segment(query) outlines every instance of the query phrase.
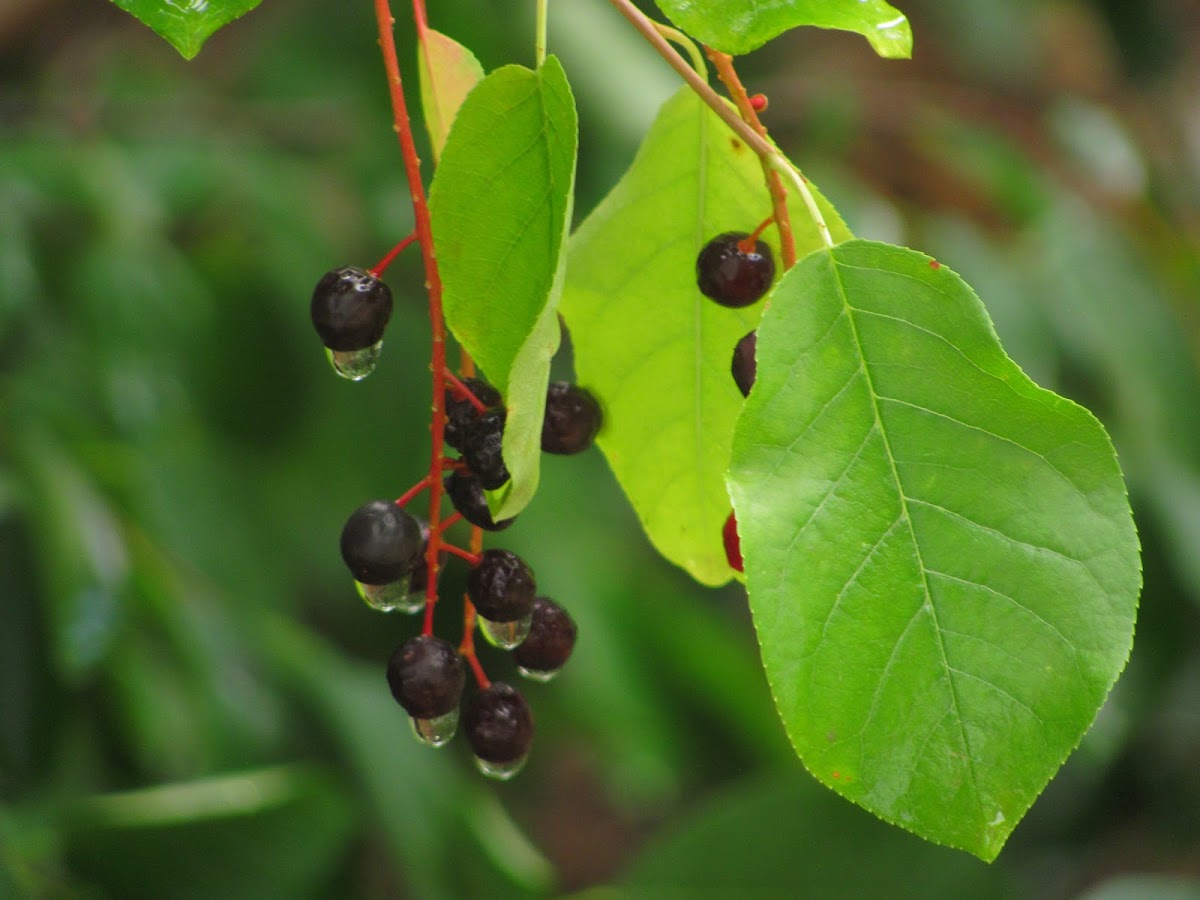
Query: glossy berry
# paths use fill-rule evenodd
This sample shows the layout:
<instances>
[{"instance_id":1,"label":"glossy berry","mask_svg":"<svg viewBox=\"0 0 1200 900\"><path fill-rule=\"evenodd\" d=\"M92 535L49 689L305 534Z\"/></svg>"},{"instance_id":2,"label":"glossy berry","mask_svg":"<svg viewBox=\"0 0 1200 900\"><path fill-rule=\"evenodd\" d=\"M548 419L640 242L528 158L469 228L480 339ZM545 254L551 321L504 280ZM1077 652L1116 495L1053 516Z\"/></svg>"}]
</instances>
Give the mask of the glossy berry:
<instances>
[{"instance_id":1,"label":"glossy berry","mask_svg":"<svg viewBox=\"0 0 1200 900\"><path fill-rule=\"evenodd\" d=\"M738 244L750 236L743 232L728 232L713 238L699 253L696 264L697 283L702 293L723 306L737 308L751 305L767 293L774 278L775 268L771 250L765 242L756 239L752 252L745 252Z\"/></svg>"},{"instance_id":2,"label":"glossy berry","mask_svg":"<svg viewBox=\"0 0 1200 900\"><path fill-rule=\"evenodd\" d=\"M392 313L393 301L391 292L387 285L370 273L362 269L347 266L331 270L318 281L312 296L310 310L312 322L324 345L333 351L353 351L371 347L380 341Z\"/></svg>"},{"instance_id":3,"label":"glossy berry","mask_svg":"<svg viewBox=\"0 0 1200 900\"><path fill-rule=\"evenodd\" d=\"M537 597L534 603L532 620L529 633L524 640L514 651L514 661L524 669L545 673L555 672L563 666L571 655L577 636L576 624L566 610L547 597Z\"/></svg>"},{"instance_id":4,"label":"glossy berry","mask_svg":"<svg viewBox=\"0 0 1200 900\"><path fill-rule=\"evenodd\" d=\"M510 475L503 460L501 450L506 414L503 409L491 409L469 425L461 451L464 460L486 490L496 490L509 480Z\"/></svg>"},{"instance_id":5,"label":"glossy berry","mask_svg":"<svg viewBox=\"0 0 1200 900\"><path fill-rule=\"evenodd\" d=\"M732 358L731 369L732 376L743 396L748 396L756 378L756 330L750 332L741 338L736 344Z\"/></svg>"},{"instance_id":6,"label":"glossy berry","mask_svg":"<svg viewBox=\"0 0 1200 900\"><path fill-rule=\"evenodd\" d=\"M548 386L541 440L541 449L546 452L567 455L578 453L588 448L602 425L602 412L599 404L593 395L585 389L568 382L553 382Z\"/></svg>"},{"instance_id":7,"label":"glossy berry","mask_svg":"<svg viewBox=\"0 0 1200 900\"><path fill-rule=\"evenodd\" d=\"M466 707L463 718L463 730L475 755L482 760L498 764L512 763L523 759L530 751L534 735L534 721L528 703L516 689L503 682L493 682L490 687L474 696Z\"/></svg>"},{"instance_id":8,"label":"glossy berry","mask_svg":"<svg viewBox=\"0 0 1200 900\"><path fill-rule=\"evenodd\" d=\"M446 421L443 433L443 441L455 450L462 451L465 438L471 424L483 414L466 398L457 397L451 389L447 387L444 397ZM464 383L485 407L500 406L501 396L498 390L481 378L467 378Z\"/></svg>"},{"instance_id":9,"label":"glossy berry","mask_svg":"<svg viewBox=\"0 0 1200 900\"><path fill-rule=\"evenodd\" d=\"M421 537L421 548L414 562L409 578L409 594L414 595L421 595L425 590L428 583L428 568L425 556L428 545L430 530L428 523L423 520L418 520Z\"/></svg>"},{"instance_id":10,"label":"glossy berry","mask_svg":"<svg viewBox=\"0 0 1200 900\"><path fill-rule=\"evenodd\" d=\"M511 622L519 620L530 614L536 594L536 582L530 569L515 553L500 549L489 549L482 552L479 564L470 570L467 580L467 594L481 617L494 622Z\"/></svg>"},{"instance_id":11,"label":"glossy berry","mask_svg":"<svg viewBox=\"0 0 1200 900\"><path fill-rule=\"evenodd\" d=\"M744 563L740 548L740 541L735 514L731 512L723 527L722 534L723 542L728 564L738 572L744 572Z\"/></svg>"},{"instance_id":12,"label":"glossy berry","mask_svg":"<svg viewBox=\"0 0 1200 900\"><path fill-rule=\"evenodd\" d=\"M455 508L469 523L489 531L501 531L513 523L513 517L498 522L494 521L486 500L483 487L478 478L469 472L454 469L444 480L445 490Z\"/></svg>"},{"instance_id":13,"label":"glossy berry","mask_svg":"<svg viewBox=\"0 0 1200 900\"><path fill-rule=\"evenodd\" d=\"M347 520L341 533L340 548L344 560L356 580L362 584L375 585L390 584L408 576L416 563L423 544L421 527L415 518L389 500L376 500L359 507Z\"/></svg>"},{"instance_id":14,"label":"glossy berry","mask_svg":"<svg viewBox=\"0 0 1200 900\"><path fill-rule=\"evenodd\" d=\"M463 659L451 644L441 639L432 636L422 635L409 639L397 647L389 660L387 668L387 680L394 698L414 719L432 719L446 714L458 708L465 682L466 669Z\"/></svg>"}]
</instances>

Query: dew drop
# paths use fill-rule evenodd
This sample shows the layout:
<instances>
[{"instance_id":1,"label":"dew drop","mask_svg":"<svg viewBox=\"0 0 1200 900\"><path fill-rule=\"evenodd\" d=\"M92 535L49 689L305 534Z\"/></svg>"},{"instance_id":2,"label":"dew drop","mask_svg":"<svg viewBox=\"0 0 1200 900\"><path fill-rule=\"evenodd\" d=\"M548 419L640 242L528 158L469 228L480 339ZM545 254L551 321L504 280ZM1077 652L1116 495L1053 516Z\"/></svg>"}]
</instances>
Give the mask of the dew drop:
<instances>
[{"instance_id":1,"label":"dew drop","mask_svg":"<svg viewBox=\"0 0 1200 900\"><path fill-rule=\"evenodd\" d=\"M488 777L503 781L507 781L519 773L524 766L528 758L528 753L517 759L505 762L496 762L485 760L479 757L475 757L477 767L482 774Z\"/></svg>"},{"instance_id":2,"label":"dew drop","mask_svg":"<svg viewBox=\"0 0 1200 900\"><path fill-rule=\"evenodd\" d=\"M423 595L409 593L409 581L407 577L398 581L383 585L371 585L355 582L357 591L367 606L377 611L388 613L392 612L413 613L423 610L425 603Z\"/></svg>"},{"instance_id":3,"label":"dew drop","mask_svg":"<svg viewBox=\"0 0 1200 900\"><path fill-rule=\"evenodd\" d=\"M517 668L519 673L526 678L536 682L543 683L548 682L555 678L562 669L544 670L529 669L518 665Z\"/></svg>"},{"instance_id":4,"label":"dew drop","mask_svg":"<svg viewBox=\"0 0 1200 900\"><path fill-rule=\"evenodd\" d=\"M380 341L369 347L357 350L348 351L332 350L326 347L326 354L335 372L342 377L352 381L360 381L367 377L376 367L383 341Z\"/></svg>"},{"instance_id":5,"label":"dew drop","mask_svg":"<svg viewBox=\"0 0 1200 900\"><path fill-rule=\"evenodd\" d=\"M410 719L414 734L419 741L428 746L437 748L446 745L456 733L459 719L459 711L457 707L444 715L430 719Z\"/></svg>"},{"instance_id":6,"label":"dew drop","mask_svg":"<svg viewBox=\"0 0 1200 900\"><path fill-rule=\"evenodd\" d=\"M479 616L479 627L486 640L495 647L506 650L510 650L520 645L528 634L532 620L532 612L521 619L508 622L495 622Z\"/></svg>"}]
</instances>

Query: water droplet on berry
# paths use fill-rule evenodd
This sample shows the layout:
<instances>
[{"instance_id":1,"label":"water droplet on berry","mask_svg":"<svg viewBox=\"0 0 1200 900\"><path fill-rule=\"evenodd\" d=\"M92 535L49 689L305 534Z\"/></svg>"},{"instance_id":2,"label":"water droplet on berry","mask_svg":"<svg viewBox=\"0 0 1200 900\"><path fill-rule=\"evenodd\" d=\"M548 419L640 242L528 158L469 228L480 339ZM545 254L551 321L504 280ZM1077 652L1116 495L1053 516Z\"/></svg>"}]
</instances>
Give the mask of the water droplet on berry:
<instances>
[{"instance_id":1,"label":"water droplet on berry","mask_svg":"<svg viewBox=\"0 0 1200 900\"><path fill-rule=\"evenodd\" d=\"M529 632L532 620L532 612L519 619L507 622L496 622L480 616L478 620L480 630L488 642L494 646L504 650L510 650L520 645Z\"/></svg>"},{"instance_id":2,"label":"water droplet on berry","mask_svg":"<svg viewBox=\"0 0 1200 900\"><path fill-rule=\"evenodd\" d=\"M551 670L543 670L529 669L523 666L518 665L517 669L520 674L526 678L536 682L543 683L549 682L557 676L562 668Z\"/></svg>"},{"instance_id":3,"label":"water droplet on berry","mask_svg":"<svg viewBox=\"0 0 1200 900\"><path fill-rule=\"evenodd\" d=\"M355 581L357 591L367 606L377 611L388 613L392 612L413 613L423 610L425 603L424 595L409 593L409 579L405 578L385 585L370 585Z\"/></svg>"},{"instance_id":4,"label":"water droplet on berry","mask_svg":"<svg viewBox=\"0 0 1200 900\"><path fill-rule=\"evenodd\" d=\"M369 347L356 350L333 350L326 347L326 354L335 372L342 377L352 381L360 381L367 377L375 368L378 361L383 341L380 341Z\"/></svg>"},{"instance_id":5,"label":"water droplet on berry","mask_svg":"<svg viewBox=\"0 0 1200 900\"><path fill-rule=\"evenodd\" d=\"M414 734L419 741L428 746L437 748L446 745L454 736L457 730L459 718L459 711L457 707L444 715L429 719L410 719Z\"/></svg>"},{"instance_id":6,"label":"water droplet on berry","mask_svg":"<svg viewBox=\"0 0 1200 900\"><path fill-rule=\"evenodd\" d=\"M476 766L482 774L488 777L503 781L507 781L519 773L528 759L528 753L517 759L505 762L493 762L475 756Z\"/></svg>"}]
</instances>

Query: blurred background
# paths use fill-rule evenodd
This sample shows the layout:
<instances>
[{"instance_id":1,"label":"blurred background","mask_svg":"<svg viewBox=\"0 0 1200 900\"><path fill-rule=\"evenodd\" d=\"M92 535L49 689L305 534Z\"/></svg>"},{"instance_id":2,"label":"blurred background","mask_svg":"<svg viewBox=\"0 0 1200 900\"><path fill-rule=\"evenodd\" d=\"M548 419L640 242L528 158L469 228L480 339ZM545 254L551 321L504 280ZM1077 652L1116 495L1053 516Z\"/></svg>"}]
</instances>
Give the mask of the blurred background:
<instances>
[{"instance_id":1,"label":"blurred background","mask_svg":"<svg viewBox=\"0 0 1200 900\"><path fill-rule=\"evenodd\" d=\"M429 336L417 256L409 252L388 273L398 301L379 371L357 386L334 377L308 321L307 302L318 276L338 264L371 265L412 226L369 4L272 0L216 36L192 64L104 0L0 1L0 897L162 898L730 897L1200 898L1200 7L1188 0L897 0L915 26L915 60L882 62L858 36L795 31L743 61L746 85L770 96L766 125L862 235L916 246L963 274L983 298L1010 353L1037 381L1089 405L1115 436L1144 543L1145 588L1133 658L1096 724L991 866L884 825L811 781L791 751L771 706L741 588L705 591L655 557L599 454L546 459L539 497L499 542L530 560L542 588L571 610L581 629L576 655L558 681L525 687L539 723L533 758L517 780L499 785L476 774L462 740L437 753L416 744L382 677L389 651L420 627L415 619L374 614L356 598L335 546L344 518L364 500L398 496L426 468ZM580 104L582 139L577 215L585 215L619 176L675 78L603 0L551 4L551 49L562 57ZM532 5L496 0L444 0L430 5L431 24L472 47L486 68L532 60ZM410 102L416 104L411 21L396 3ZM492 677L513 676L506 657L483 650ZM463 570L450 566L443 596L459 594ZM457 639L456 602L437 630Z\"/></svg>"}]
</instances>

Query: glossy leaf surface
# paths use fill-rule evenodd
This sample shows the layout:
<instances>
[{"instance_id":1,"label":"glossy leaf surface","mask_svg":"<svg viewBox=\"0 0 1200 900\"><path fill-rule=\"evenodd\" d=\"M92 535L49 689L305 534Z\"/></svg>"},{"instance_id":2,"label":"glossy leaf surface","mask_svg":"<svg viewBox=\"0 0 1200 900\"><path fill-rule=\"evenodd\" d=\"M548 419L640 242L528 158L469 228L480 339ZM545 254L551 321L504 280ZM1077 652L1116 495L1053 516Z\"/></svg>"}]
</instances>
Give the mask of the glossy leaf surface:
<instances>
[{"instance_id":1,"label":"glossy leaf surface","mask_svg":"<svg viewBox=\"0 0 1200 900\"><path fill-rule=\"evenodd\" d=\"M560 342L557 309L572 201L578 123L572 96L561 65L551 56L538 71L510 65L495 71L470 92L455 118L429 195L435 242L443 284L446 323L502 394L508 410L503 456L513 479L501 489L496 518L513 516L527 504L537 487L541 426L550 361Z\"/></svg>"},{"instance_id":2,"label":"glossy leaf surface","mask_svg":"<svg viewBox=\"0 0 1200 900\"><path fill-rule=\"evenodd\" d=\"M193 59L211 35L224 26L258 6L261 0L181 0L177 3L170 0L112 0L116 5L141 21L173 45L185 59Z\"/></svg>"},{"instance_id":3,"label":"glossy leaf surface","mask_svg":"<svg viewBox=\"0 0 1200 900\"><path fill-rule=\"evenodd\" d=\"M758 333L758 380L737 426L730 481L741 530L751 606L776 702L795 748L818 779L883 818L933 840L991 859L1093 720L1129 654L1140 582L1139 549L1116 456L1102 427L1086 410L1033 384L1002 351L981 303L956 274L913 251L861 240L809 255L778 286Z\"/></svg>"}]
</instances>

